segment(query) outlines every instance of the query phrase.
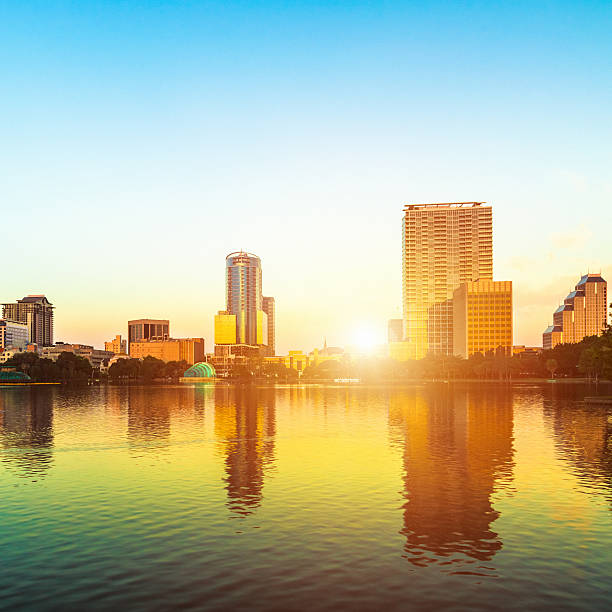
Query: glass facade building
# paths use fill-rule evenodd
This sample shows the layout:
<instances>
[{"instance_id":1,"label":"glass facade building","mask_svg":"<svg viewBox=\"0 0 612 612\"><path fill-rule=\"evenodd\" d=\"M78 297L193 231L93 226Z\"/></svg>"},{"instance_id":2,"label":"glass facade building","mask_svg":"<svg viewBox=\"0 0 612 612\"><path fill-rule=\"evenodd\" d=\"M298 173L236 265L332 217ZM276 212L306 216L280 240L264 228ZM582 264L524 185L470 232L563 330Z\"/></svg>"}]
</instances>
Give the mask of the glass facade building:
<instances>
[{"instance_id":1,"label":"glass facade building","mask_svg":"<svg viewBox=\"0 0 612 612\"><path fill-rule=\"evenodd\" d=\"M466 358L477 353L484 355L490 354L512 356L513 333L512 281L498 281L483 280L464 283L454 292L453 303L454 354Z\"/></svg>"},{"instance_id":2,"label":"glass facade building","mask_svg":"<svg viewBox=\"0 0 612 612\"><path fill-rule=\"evenodd\" d=\"M262 279L261 260L255 255L244 252L235 252L226 257L226 313L236 316L236 340L238 344L257 345L258 341L258 322L258 312L262 310Z\"/></svg>"},{"instance_id":3,"label":"glass facade building","mask_svg":"<svg viewBox=\"0 0 612 612\"><path fill-rule=\"evenodd\" d=\"M0 351L11 348L24 349L29 342L29 332L27 324L13 321L0 320Z\"/></svg>"}]
</instances>

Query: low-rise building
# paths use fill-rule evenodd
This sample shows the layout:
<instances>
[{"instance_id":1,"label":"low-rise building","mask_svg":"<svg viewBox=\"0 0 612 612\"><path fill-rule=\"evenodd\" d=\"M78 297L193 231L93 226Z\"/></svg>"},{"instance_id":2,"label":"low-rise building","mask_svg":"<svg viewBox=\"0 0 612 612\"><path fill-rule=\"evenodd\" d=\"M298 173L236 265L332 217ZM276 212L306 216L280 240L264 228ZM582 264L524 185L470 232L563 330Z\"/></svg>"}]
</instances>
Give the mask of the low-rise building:
<instances>
[{"instance_id":1,"label":"low-rise building","mask_svg":"<svg viewBox=\"0 0 612 612\"><path fill-rule=\"evenodd\" d=\"M397 341L393 342L388 342L388 356L395 361L404 362L414 359L414 352L411 347L411 343L407 341Z\"/></svg>"},{"instance_id":2,"label":"low-rise building","mask_svg":"<svg viewBox=\"0 0 612 612\"><path fill-rule=\"evenodd\" d=\"M543 347L531 347L523 345L514 345L512 351L513 355L524 357L533 356L538 357L543 351Z\"/></svg>"},{"instance_id":3,"label":"low-rise building","mask_svg":"<svg viewBox=\"0 0 612 612\"><path fill-rule=\"evenodd\" d=\"M90 345L76 344L57 342L54 346L43 347L38 350L41 357L57 361L62 352L69 352L81 357L86 358L94 368L100 368L105 361L113 357L114 353L97 349Z\"/></svg>"},{"instance_id":4,"label":"low-rise building","mask_svg":"<svg viewBox=\"0 0 612 612\"><path fill-rule=\"evenodd\" d=\"M16 355L25 351L18 349L6 349L1 353L0 354L0 364L6 363L7 361Z\"/></svg>"},{"instance_id":5,"label":"low-rise building","mask_svg":"<svg viewBox=\"0 0 612 612\"><path fill-rule=\"evenodd\" d=\"M285 356L265 357L265 362L270 363L278 363L283 365L288 368L296 370L300 376L311 363L311 357L307 354L300 350L292 350Z\"/></svg>"},{"instance_id":6,"label":"low-rise building","mask_svg":"<svg viewBox=\"0 0 612 612\"><path fill-rule=\"evenodd\" d=\"M27 324L19 322L4 319L0 321L0 352L10 348L21 349L25 349L29 341L29 329Z\"/></svg>"},{"instance_id":7,"label":"low-rise building","mask_svg":"<svg viewBox=\"0 0 612 612\"><path fill-rule=\"evenodd\" d=\"M119 333L113 340L109 342L105 342L105 350L111 352L115 354L127 354L127 340L123 340L121 335Z\"/></svg>"},{"instance_id":8,"label":"low-rise building","mask_svg":"<svg viewBox=\"0 0 612 612\"><path fill-rule=\"evenodd\" d=\"M402 342L404 340L403 335L403 319L389 319L388 324L388 343Z\"/></svg>"},{"instance_id":9,"label":"low-rise building","mask_svg":"<svg viewBox=\"0 0 612 612\"><path fill-rule=\"evenodd\" d=\"M192 364L204 361L205 353L205 343L204 338L185 338L183 339L151 340L147 341L130 342L130 357L135 358L154 357L165 362L185 360L188 364Z\"/></svg>"}]
</instances>

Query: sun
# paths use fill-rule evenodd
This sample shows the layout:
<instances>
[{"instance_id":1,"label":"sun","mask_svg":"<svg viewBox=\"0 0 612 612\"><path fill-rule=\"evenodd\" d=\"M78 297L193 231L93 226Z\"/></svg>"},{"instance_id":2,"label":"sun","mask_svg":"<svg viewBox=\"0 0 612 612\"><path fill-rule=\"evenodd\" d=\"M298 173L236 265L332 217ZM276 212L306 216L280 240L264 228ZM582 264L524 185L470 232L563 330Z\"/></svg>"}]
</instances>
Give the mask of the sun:
<instances>
[{"instance_id":1,"label":"sun","mask_svg":"<svg viewBox=\"0 0 612 612\"><path fill-rule=\"evenodd\" d=\"M362 326L355 330L353 337L353 343L355 347L360 353L369 354L373 354L381 342L379 336L373 328L365 326Z\"/></svg>"}]
</instances>

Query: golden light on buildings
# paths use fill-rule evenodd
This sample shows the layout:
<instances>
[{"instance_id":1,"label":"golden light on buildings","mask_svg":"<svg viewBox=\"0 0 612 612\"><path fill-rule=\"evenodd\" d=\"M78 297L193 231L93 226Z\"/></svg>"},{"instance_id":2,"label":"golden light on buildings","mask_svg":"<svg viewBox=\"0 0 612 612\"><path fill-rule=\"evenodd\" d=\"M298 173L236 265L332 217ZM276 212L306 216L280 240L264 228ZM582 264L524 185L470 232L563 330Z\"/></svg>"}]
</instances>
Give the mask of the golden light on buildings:
<instances>
[{"instance_id":1,"label":"golden light on buildings","mask_svg":"<svg viewBox=\"0 0 612 612\"><path fill-rule=\"evenodd\" d=\"M485 354L492 352L508 356L512 355L513 335L512 306L512 281L478 280L480 281L464 283L453 292L453 332L454 354L466 358L477 353Z\"/></svg>"},{"instance_id":2,"label":"golden light on buildings","mask_svg":"<svg viewBox=\"0 0 612 612\"><path fill-rule=\"evenodd\" d=\"M453 355L452 299L454 290L463 282L493 279L492 246L492 209L483 202L460 202L458 203L411 204L404 206L403 229L403 275L404 339L407 345L402 351L412 359L422 358L429 352Z\"/></svg>"}]
</instances>

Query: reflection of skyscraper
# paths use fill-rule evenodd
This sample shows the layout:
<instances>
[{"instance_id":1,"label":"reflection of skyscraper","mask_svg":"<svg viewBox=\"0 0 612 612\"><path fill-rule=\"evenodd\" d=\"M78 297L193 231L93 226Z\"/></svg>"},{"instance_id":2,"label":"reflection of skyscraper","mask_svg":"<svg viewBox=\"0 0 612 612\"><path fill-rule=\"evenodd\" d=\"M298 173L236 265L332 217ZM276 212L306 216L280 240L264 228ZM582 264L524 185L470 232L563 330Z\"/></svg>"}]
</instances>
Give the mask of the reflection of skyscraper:
<instances>
[{"instance_id":1,"label":"reflection of skyscraper","mask_svg":"<svg viewBox=\"0 0 612 612\"><path fill-rule=\"evenodd\" d=\"M50 388L29 387L25 388L5 388L0 395L0 437L2 445L6 451L1 458L6 466L14 469L18 476L25 478L45 476L52 464L53 434L53 398L56 390Z\"/></svg>"},{"instance_id":2,"label":"reflection of skyscraper","mask_svg":"<svg viewBox=\"0 0 612 612\"><path fill-rule=\"evenodd\" d=\"M423 358L429 351L453 355L453 292L463 282L480 280L492 280L492 208L480 202L463 202L438 204L410 204L404 207L403 230L403 272L404 338L407 343L409 358Z\"/></svg>"},{"instance_id":3,"label":"reflection of skyscraper","mask_svg":"<svg viewBox=\"0 0 612 612\"><path fill-rule=\"evenodd\" d=\"M226 388L216 387L215 392L215 434L225 457L226 483L228 506L232 513L238 516L248 516L262 503L264 475L271 468L274 461L275 415L275 389L264 389Z\"/></svg>"},{"instance_id":4,"label":"reflection of skyscraper","mask_svg":"<svg viewBox=\"0 0 612 612\"><path fill-rule=\"evenodd\" d=\"M469 572L486 573L491 568L484 568L477 562L490 560L502 547L502 541L490 527L500 514L492 507L491 496L495 489L506 484L512 473L512 441L513 415L511 394L506 390L499 393L489 391L477 393L454 390L452 395L447 391L424 393L417 391L395 393L390 397L389 422L392 441L402 449L404 469L404 485L406 502L404 506L404 525L401 532L406 538L405 552L409 561L415 565L444 564L456 571L458 565L471 566Z\"/></svg>"}]
</instances>

